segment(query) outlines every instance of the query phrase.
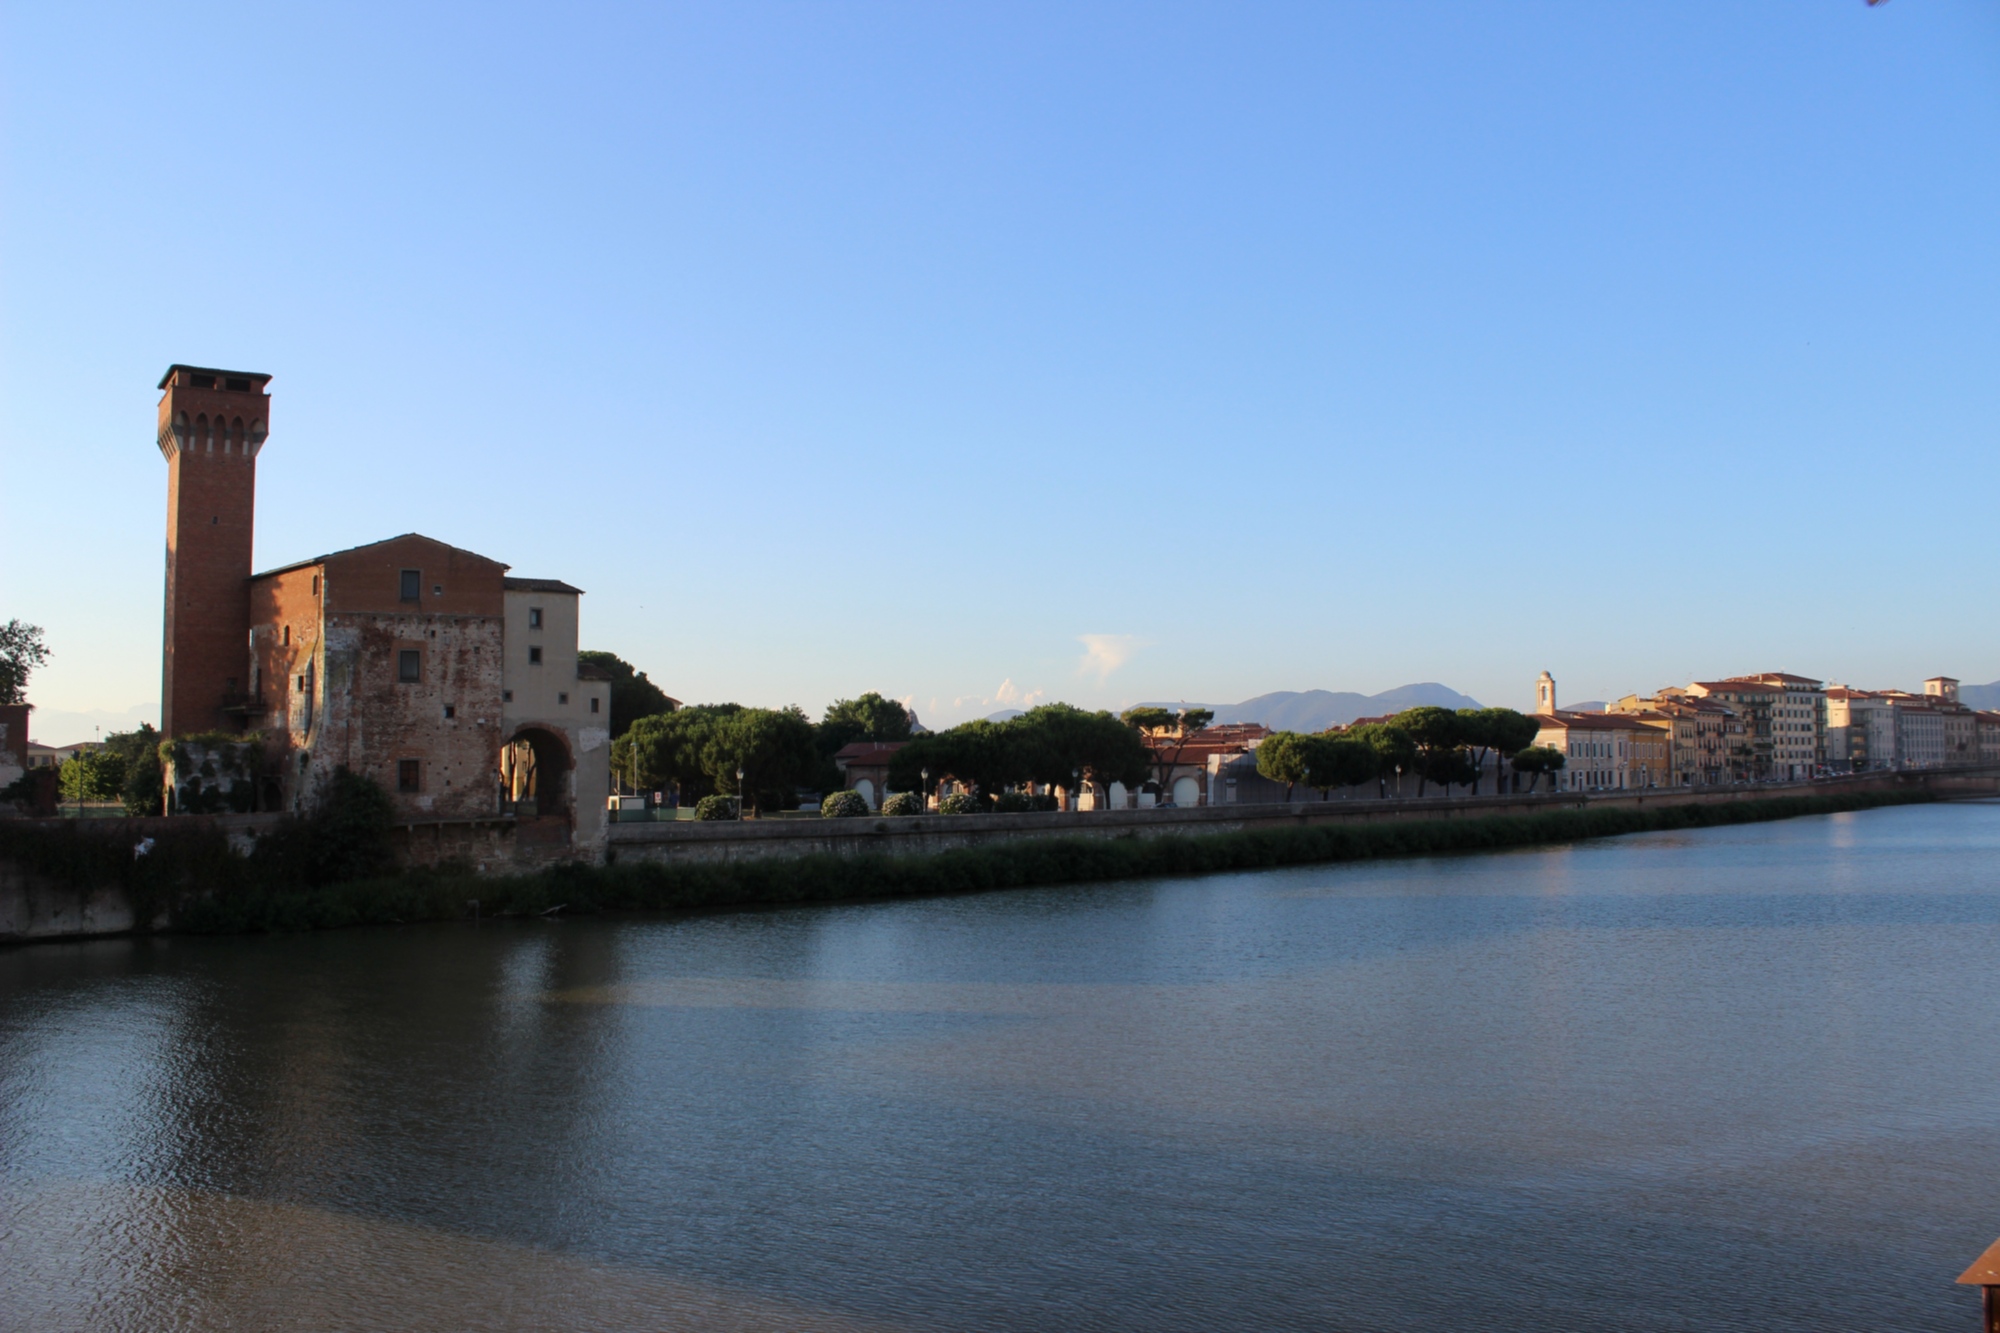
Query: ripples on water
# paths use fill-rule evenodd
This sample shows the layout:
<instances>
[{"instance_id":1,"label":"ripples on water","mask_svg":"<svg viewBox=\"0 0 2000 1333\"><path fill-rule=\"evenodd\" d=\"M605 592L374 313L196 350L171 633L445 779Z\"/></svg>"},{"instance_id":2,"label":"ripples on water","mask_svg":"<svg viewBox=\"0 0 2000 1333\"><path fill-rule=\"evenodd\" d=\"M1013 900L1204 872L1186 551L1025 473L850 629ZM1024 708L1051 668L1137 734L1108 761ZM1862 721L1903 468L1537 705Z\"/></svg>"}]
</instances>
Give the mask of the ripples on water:
<instances>
[{"instance_id":1,"label":"ripples on water","mask_svg":"<svg viewBox=\"0 0 2000 1333\"><path fill-rule=\"evenodd\" d=\"M1955 1330L1976 1328L1976 1298L1951 1280L2000 1230L2000 1090L1991 1071L2000 1000L2000 805L1911 808L1507 854L679 920L488 923L266 939L114 941L0 952L0 1327L141 1329L1558 1329Z\"/></svg>"}]
</instances>

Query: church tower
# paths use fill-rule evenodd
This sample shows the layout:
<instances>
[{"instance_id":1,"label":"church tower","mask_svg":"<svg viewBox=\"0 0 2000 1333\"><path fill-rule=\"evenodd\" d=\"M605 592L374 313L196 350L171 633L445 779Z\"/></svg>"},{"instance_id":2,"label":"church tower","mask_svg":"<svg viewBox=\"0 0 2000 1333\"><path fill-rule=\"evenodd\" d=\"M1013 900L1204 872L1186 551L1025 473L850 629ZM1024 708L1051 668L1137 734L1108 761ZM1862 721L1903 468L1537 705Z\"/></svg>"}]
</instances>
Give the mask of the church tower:
<instances>
[{"instance_id":1,"label":"church tower","mask_svg":"<svg viewBox=\"0 0 2000 1333\"><path fill-rule=\"evenodd\" d=\"M169 466L161 730L168 737L216 729L240 730L248 701L246 690L256 459L268 432L269 399L263 388L272 376L175 364L160 381L157 443Z\"/></svg>"},{"instance_id":2,"label":"church tower","mask_svg":"<svg viewBox=\"0 0 2000 1333\"><path fill-rule=\"evenodd\" d=\"M1536 710L1537 714L1554 715L1557 710L1556 683L1551 674L1545 670L1540 673L1537 683L1537 703Z\"/></svg>"}]
</instances>

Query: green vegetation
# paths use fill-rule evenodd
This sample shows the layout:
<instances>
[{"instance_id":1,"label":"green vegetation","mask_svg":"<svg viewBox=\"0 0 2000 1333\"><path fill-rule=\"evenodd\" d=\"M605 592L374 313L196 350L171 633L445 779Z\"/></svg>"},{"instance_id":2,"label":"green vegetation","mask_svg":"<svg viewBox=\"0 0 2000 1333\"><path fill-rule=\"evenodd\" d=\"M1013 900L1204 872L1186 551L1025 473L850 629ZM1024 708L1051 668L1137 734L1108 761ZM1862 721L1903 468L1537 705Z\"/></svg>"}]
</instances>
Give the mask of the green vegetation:
<instances>
[{"instance_id":1,"label":"green vegetation","mask_svg":"<svg viewBox=\"0 0 2000 1333\"><path fill-rule=\"evenodd\" d=\"M912 817L922 815L925 811L922 800L915 792L899 792L890 796L883 802L880 813L892 817Z\"/></svg>"},{"instance_id":2,"label":"green vegetation","mask_svg":"<svg viewBox=\"0 0 2000 1333\"><path fill-rule=\"evenodd\" d=\"M681 803L712 794L738 795L738 771L742 772L741 791L747 809L789 808L796 803L796 790L814 774L818 761L812 725L797 707L774 710L747 708L733 703L682 707L672 712L639 719L627 734L613 744L612 770L640 788L674 787Z\"/></svg>"},{"instance_id":3,"label":"green vegetation","mask_svg":"<svg viewBox=\"0 0 2000 1333\"><path fill-rule=\"evenodd\" d=\"M266 871L246 873L259 859L231 856L220 834L192 828L170 849L165 834L151 856L135 860L117 840L0 822L0 855L32 862L35 869L92 883L168 884L151 902L169 901L188 882L218 885L215 895L180 907L175 928L198 932L289 930L457 918L478 898L485 914L528 914L564 904L572 912L694 910L906 897L1398 857L1490 851L1642 832L1746 823L1930 800L1926 792L1803 797L1637 809L1585 809L1475 819L1331 824L1218 834L1132 838L1027 839L927 856L841 855L681 864L629 862L602 867L562 866L534 875L500 878L443 869L301 889Z\"/></svg>"},{"instance_id":4,"label":"green vegetation","mask_svg":"<svg viewBox=\"0 0 2000 1333\"><path fill-rule=\"evenodd\" d=\"M672 712L677 705L664 691L650 681L646 674L613 653L596 650L585 650L578 653L579 663L591 665L603 670L610 678L609 727L612 737L623 736L635 721L643 718Z\"/></svg>"},{"instance_id":5,"label":"green vegetation","mask_svg":"<svg viewBox=\"0 0 2000 1333\"><path fill-rule=\"evenodd\" d=\"M943 797L937 806L940 814L953 816L980 813L981 804L975 796L960 791Z\"/></svg>"},{"instance_id":6,"label":"green vegetation","mask_svg":"<svg viewBox=\"0 0 2000 1333\"><path fill-rule=\"evenodd\" d=\"M821 815L826 818L849 818L866 817L872 813L865 798L857 791L851 789L834 792L825 797L821 805Z\"/></svg>"},{"instance_id":7,"label":"green vegetation","mask_svg":"<svg viewBox=\"0 0 2000 1333\"><path fill-rule=\"evenodd\" d=\"M255 808L256 780L265 755L260 734L212 731L189 734L159 744L160 759L173 765L177 814L247 813Z\"/></svg>"},{"instance_id":8,"label":"green vegetation","mask_svg":"<svg viewBox=\"0 0 2000 1333\"><path fill-rule=\"evenodd\" d=\"M1533 792L1543 773L1552 774L1561 770L1566 766L1566 756L1558 748L1543 746L1532 746L1521 749L1513 755L1511 763L1515 771L1531 774L1528 791Z\"/></svg>"},{"instance_id":9,"label":"green vegetation","mask_svg":"<svg viewBox=\"0 0 2000 1333\"><path fill-rule=\"evenodd\" d=\"M695 805L695 819L699 821L723 821L734 820L739 817L736 801L733 797L713 794L702 798Z\"/></svg>"},{"instance_id":10,"label":"green vegetation","mask_svg":"<svg viewBox=\"0 0 2000 1333\"><path fill-rule=\"evenodd\" d=\"M0 627L0 705L26 703L26 688L32 672L47 662L48 656L42 628L16 619L11 619Z\"/></svg>"},{"instance_id":11,"label":"green vegetation","mask_svg":"<svg viewBox=\"0 0 2000 1333\"><path fill-rule=\"evenodd\" d=\"M889 785L910 790L923 786L923 770L928 770L931 785L952 779L968 787L981 808L1002 793L1029 783L1072 788L1079 778L1105 786L1115 782L1134 788L1146 781L1154 760L1136 730L1109 712L1089 712L1060 702L1040 706L1006 722L972 721L942 732L916 737L895 754L889 768Z\"/></svg>"}]
</instances>

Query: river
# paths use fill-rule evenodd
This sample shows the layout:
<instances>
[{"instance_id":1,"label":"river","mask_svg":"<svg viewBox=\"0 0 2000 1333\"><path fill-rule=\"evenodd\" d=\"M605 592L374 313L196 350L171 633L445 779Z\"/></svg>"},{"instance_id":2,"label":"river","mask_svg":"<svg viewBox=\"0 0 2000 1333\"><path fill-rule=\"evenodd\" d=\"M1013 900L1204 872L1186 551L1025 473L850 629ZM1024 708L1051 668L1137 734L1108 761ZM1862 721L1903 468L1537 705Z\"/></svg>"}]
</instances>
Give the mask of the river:
<instances>
[{"instance_id":1,"label":"river","mask_svg":"<svg viewBox=\"0 0 2000 1333\"><path fill-rule=\"evenodd\" d=\"M0 951L0 1329L1312 1329L1973 1330L1977 1295L1951 1281L2000 1228L2000 804L1901 808L1516 852L759 913L416 926L269 938L113 940Z\"/></svg>"}]
</instances>

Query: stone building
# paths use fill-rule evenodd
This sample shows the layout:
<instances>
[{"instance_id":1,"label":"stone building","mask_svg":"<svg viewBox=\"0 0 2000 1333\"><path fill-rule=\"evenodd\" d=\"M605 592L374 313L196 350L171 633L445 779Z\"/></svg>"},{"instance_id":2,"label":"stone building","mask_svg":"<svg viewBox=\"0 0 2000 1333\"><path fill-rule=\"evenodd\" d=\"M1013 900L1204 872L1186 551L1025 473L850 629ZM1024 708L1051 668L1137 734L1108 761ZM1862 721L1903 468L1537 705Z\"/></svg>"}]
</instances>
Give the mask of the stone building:
<instances>
[{"instance_id":1,"label":"stone building","mask_svg":"<svg viewBox=\"0 0 2000 1333\"><path fill-rule=\"evenodd\" d=\"M556 580L510 579L502 562L413 533L308 559L255 575L250 570L255 458L268 433L267 377L176 365L162 381L160 446L170 466L163 732L172 739L207 731L261 734L266 762L258 778L257 806L267 810L308 810L341 767L373 779L392 795L399 822L413 825L512 820L523 843L594 851L600 840L609 775L609 682L578 668L578 589Z\"/></svg>"}]
</instances>

